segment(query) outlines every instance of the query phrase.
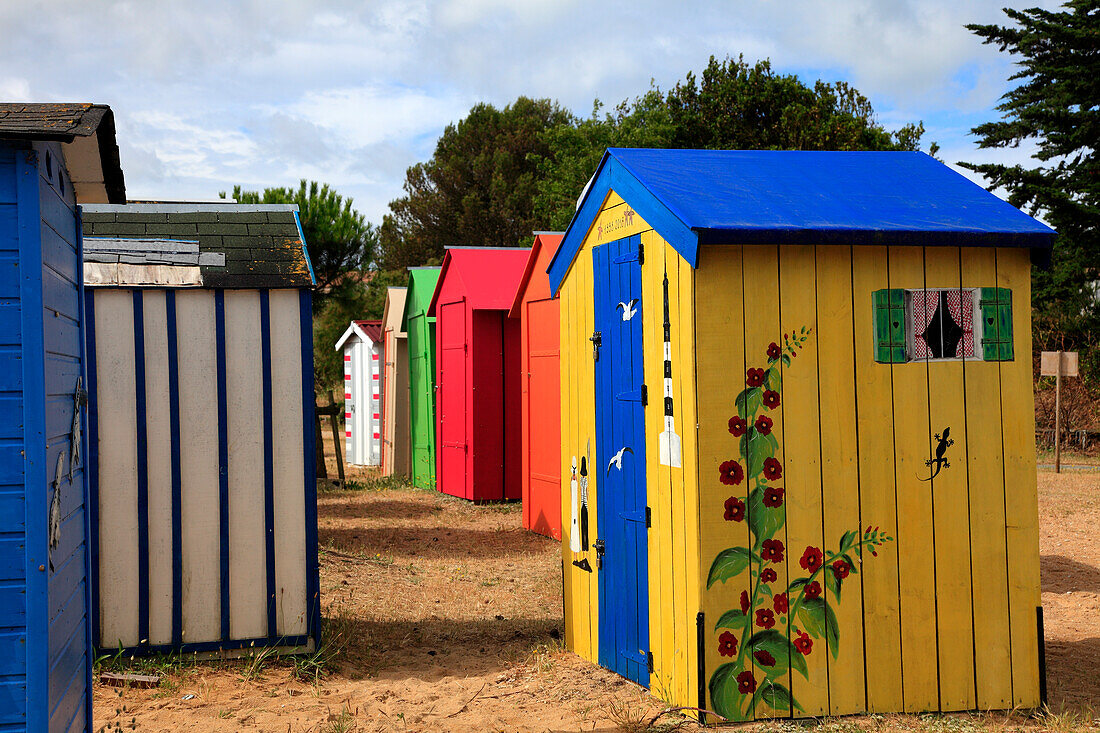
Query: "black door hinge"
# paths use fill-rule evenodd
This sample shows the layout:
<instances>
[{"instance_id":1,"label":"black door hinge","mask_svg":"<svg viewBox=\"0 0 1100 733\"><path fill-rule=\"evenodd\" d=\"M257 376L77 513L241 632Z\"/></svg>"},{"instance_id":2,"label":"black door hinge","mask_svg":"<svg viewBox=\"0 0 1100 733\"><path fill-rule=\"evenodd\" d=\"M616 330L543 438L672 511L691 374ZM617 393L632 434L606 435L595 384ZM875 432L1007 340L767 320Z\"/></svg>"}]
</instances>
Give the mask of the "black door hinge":
<instances>
[{"instance_id":1,"label":"black door hinge","mask_svg":"<svg viewBox=\"0 0 1100 733\"><path fill-rule=\"evenodd\" d=\"M593 548L596 553L596 565L597 569L602 569L603 556L605 552L605 544L602 539L597 539L593 544Z\"/></svg>"},{"instance_id":2,"label":"black door hinge","mask_svg":"<svg viewBox=\"0 0 1100 733\"><path fill-rule=\"evenodd\" d=\"M645 525L647 529L652 527L652 514L650 506L646 506L645 511Z\"/></svg>"},{"instance_id":3,"label":"black door hinge","mask_svg":"<svg viewBox=\"0 0 1100 733\"><path fill-rule=\"evenodd\" d=\"M644 383L640 389L641 399L641 403L643 407L648 405L648 394L647 387Z\"/></svg>"},{"instance_id":4,"label":"black door hinge","mask_svg":"<svg viewBox=\"0 0 1100 733\"><path fill-rule=\"evenodd\" d=\"M640 265L644 264L644 247L643 243L639 239L638 248L638 261Z\"/></svg>"},{"instance_id":5,"label":"black door hinge","mask_svg":"<svg viewBox=\"0 0 1100 733\"><path fill-rule=\"evenodd\" d=\"M599 331L595 331L589 340L593 343L593 361L599 361L599 353L602 343L602 333Z\"/></svg>"},{"instance_id":6,"label":"black door hinge","mask_svg":"<svg viewBox=\"0 0 1100 733\"><path fill-rule=\"evenodd\" d=\"M646 652L647 668L649 673L653 675L654 669L654 660L653 653L650 651Z\"/></svg>"}]
</instances>

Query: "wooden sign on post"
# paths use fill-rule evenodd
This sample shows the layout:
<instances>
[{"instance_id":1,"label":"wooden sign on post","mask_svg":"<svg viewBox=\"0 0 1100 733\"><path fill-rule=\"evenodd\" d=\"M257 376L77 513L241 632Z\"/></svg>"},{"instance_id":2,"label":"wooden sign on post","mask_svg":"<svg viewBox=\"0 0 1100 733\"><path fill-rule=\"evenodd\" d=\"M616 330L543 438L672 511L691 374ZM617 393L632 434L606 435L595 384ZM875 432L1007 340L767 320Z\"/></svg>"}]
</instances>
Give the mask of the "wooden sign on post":
<instances>
[{"instance_id":1,"label":"wooden sign on post","mask_svg":"<svg viewBox=\"0 0 1100 733\"><path fill-rule=\"evenodd\" d=\"M1054 376L1056 380L1055 429L1055 472L1060 474L1060 439L1061 435L1060 400L1061 377L1078 376L1078 353L1061 351L1051 352L1041 352L1040 372L1042 376Z\"/></svg>"}]
</instances>

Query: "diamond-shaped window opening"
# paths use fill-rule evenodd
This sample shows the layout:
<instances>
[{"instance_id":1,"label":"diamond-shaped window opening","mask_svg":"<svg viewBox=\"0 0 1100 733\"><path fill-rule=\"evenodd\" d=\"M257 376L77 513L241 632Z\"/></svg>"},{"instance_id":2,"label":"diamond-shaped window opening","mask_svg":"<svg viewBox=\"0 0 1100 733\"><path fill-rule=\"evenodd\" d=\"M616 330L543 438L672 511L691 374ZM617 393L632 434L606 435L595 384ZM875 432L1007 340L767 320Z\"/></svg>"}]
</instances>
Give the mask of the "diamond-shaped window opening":
<instances>
[{"instance_id":1,"label":"diamond-shaped window opening","mask_svg":"<svg viewBox=\"0 0 1100 733\"><path fill-rule=\"evenodd\" d=\"M906 303L909 319L907 332L911 360L944 360L976 358L974 345L979 342L975 337L975 327L980 328L981 319L974 312L979 300L974 289L928 289L907 291Z\"/></svg>"}]
</instances>

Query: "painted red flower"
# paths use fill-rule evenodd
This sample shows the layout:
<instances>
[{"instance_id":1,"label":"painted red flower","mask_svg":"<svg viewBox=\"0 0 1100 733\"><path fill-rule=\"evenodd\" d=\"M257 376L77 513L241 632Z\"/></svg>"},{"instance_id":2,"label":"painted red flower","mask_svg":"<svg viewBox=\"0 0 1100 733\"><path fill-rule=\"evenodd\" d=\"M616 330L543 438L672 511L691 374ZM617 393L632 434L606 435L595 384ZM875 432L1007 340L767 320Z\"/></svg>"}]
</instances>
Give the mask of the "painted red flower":
<instances>
[{"instance_id":1,"label":"painted red flower","mask_svg":"<svg viewBox=\"0 0 1100 733\"><path fill-rule=\"evenodd\" d=\"M771 433L773 425L773 421L765 415L761 414L754 423L754 426L757 432L763 435L767 435Z\"/></svg>"},{"instance_id":2,"label":"painted red flower","mask_svg":"<svg viewBox=\"0 0 1100 733\"><path fill-rule=\"evenodd\" d=\"M788 597L786 593L781 593L774 596L773 601L773 605L774 609L777 614L784 614L788 612L789 606Z\"/></svg>"},{"instance_id":3,"label":"painted red flower","mask_svg":"<svg viewBox=\"0 0 1100 733\"><path fill-rule=\"evenodd\" d=\"M757 683L751 671L747 670L737 675L738 689L741 694L751 694L755 692L757 685Z\"/></svg>"},{"instance_id":4,"label":"painted red flower","mask_svg":"<svg viewBox=\"0 0 1100 733\"><path fill-rule=\"evenodd\" d=\"M804 586L804 597L809 600L816 599L821 596L821 587L819 581L813 581Z\"/></svg>"},{"instance_id":5,"label":"painted red flower","mask_svg":"<svg viewBox=\"0 0 1100 733\"><path fill-rule=\"evenodd\" d=\"M721 656L735 656L737 653L737 639L730 631L724 631L719 637L719 642L718 651Z\"/></svg>"},{"instance_id":6,"label":"painted red flower","mask_svg":"<svg viewBox=\"0 0 1100 733\"><path fill-rule=\"evenodd\" d=\"M728 460L719 465L721 483L728 485L739 485L742 481L744 477L744 471L741 465L736 461Z\"/></svg>"},{"instance_id":7,"label":"painted red flower","mask_svg":"<svg viewBox=\"0 0 1100 733\"><path fill-rule=\"evenodd\" d=\"M782 465L775 457L769 457L765 459L763 466L763 472L766 479L770 481L779 480L782 476Z\"/></svg>"},{"instance_id":8,"label":"painted red flower","mask_svg":"<svg viewBox=\"0 0 1100 733\"><path fill-rule=\"evenodd\" d=\"M808 633L802 632L792 641L796 649L805 656L810 654L813 644L812 640Z\"/></svg>"},{"instance_id":9,"label":"painted red flower","mask_svg":"<svg viewBox=\"0 0 1100 733\"><path fill-rule=\"evenodd\" d=\"M823 565L823 555L821 550L812 546L807 546L799 562L800 566L805 570L811 573L815 572Z\"/></svg>"},{"instance_id":10,"label":"painted red flower","mask_svg":"<svg viewBox=\"0 0 1100 733\"><path fill-rule=\"evenodd\" d=\"M750 602L749 596L747 591L743 590L740 596L740 604L741 610L743 615L748 615L749 608Z\"/></svg>"},{"instance_id":11,"label":"painted red flower","mask_svg":"<svg viewBox=\"0 0 1100 733\"><path fill-rule=\"evenodd\" d=\"M775 570L770 568L764 568L760 573L760 581L766 583L773 582L777 580L777 574Z\"/></svg>"},{"instance_id":12,"label":"painted red flower","mask_svg":"<svg viewBox=\"0 0 1100 733\"><path fill-rule=\"evenodd\" d=\"M753 653L754 657L761 666L769 667L773 667L776 663L775 657L765 650L758 650Z\"/></svg>"},{"instance_id":13,"label":"painted red flower","mask_svg":"<svg viewBox=\"0 0 1100 733\"><path fill-rule=\"evenodd\" d=\"M831 564L832 570L838 579L842 580L848 576L850 572L850 565L844 559L840 559Z\"/></svg>"},{"instance_id":14,"label":"painted red flower","mask_svg":"<svg viewBox=\"0 0 1100 733\"><path fill-rule=\"evenodd\" d=\"M758 387L762 385L764 381L765 373L764 369L760 368L749 368L746 373L746 383L748 387Z\"/></svg>"},{"instance_id":15,"label":"painted red flower","mask_svg":"<svg viewBox=\"0 0 1100 733\"><path fill-rule=\"evenodd\" d=\"M774 615L771 609L758 609L756 612L756 625L765 629L771 629L775 624L775 620Z\"/></svg>"},{"instance_id":16,"label":"painted red flower","mask_svg":"<svg viewBox=\"0 0 1100 733\"><path fill-rule=\"evenodd\" d=\"M778 359L781 355L781 349L777 343L773 342L767 347L767 355L769 359L774 360Z\"/></svg>"},{"instance_id":17,"label":"painted red flower","mask_svg":"<svg viewBox=\"0 0 1100 733\"><path fill-rule=\"evenodd\" d=\"M783 506L784 489L781 487L775 487L769 486L765 488L763 499L764 506L772 508L777 508Z\"/></svg>"},{"instance_id":18,"label":"painted red flower","mask_svg":"<svg viewBox=\"0 0 1100 733\"><path fill-rule=\"evenodd\" d=\"M763 405L769 409L773 409L779 406L780 402L780 397L779 393L773 390L765 390L763 394Z\"/></svg>"},{"instance_id":19,"label":"painted red flower","mask_svg":"<svg viewBox=\"0 0 1100 733\"><path fill-rule=\"evenodd\" d=\"M761 549L761 558L769 561L773 563L779 563L783 561L784 546L781 540L775 539L768 539L763 541Z\"/></svg>"},{"instance_id":20,"label":"painted red flower","mask_svg":"<svg viewBox=\"0 0 1100 733\"><path fill-rule=\"evenodd\" d=\"M747 428L747 424L745 420L739 416L734 416L729 419L728 424L728 431L735 437L739 437L745 434Z\"/></svg>"},{"instance_id":21,"label":"painted red flower","mask_svg":"<svg viewBox=\"0 0 1100 733\"><path fill-rule=\"evenodd\" d=\"M745 505L744 501L736 497L731 496L724 503L725 508L724 517L726 521L732 521L741 522L745 516Z\"/></svg>"}]
</instances>

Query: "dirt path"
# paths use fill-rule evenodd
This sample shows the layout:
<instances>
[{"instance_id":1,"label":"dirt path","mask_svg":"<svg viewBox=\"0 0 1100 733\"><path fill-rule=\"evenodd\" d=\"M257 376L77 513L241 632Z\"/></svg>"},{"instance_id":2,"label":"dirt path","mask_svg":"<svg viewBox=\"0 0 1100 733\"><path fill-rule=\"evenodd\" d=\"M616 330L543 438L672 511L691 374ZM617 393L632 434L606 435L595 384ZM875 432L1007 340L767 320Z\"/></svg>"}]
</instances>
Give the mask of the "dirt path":
<instances>
[{"instance_id":1,"label":"dirt path","mask_svg":"<svg viewBox=\"0 0 1100 733\"><path fill-rule=\"evenodd\" d=\"M431 492L394 488L322 493L320 500L321 587L331 671L317 685L297 679L292 662L272 660L161 666L168 674L158 690L122 690L95 685L95 730L189 731L630 731L638 720L659 711L661 704L631 684L562 650L559 545L522 529L518 505L476 506ZM1041 547L1051 703L1078 711L1100 707L1100 481L1098 475L1040 474ZM1087 711L1042 725L1001 715L946 719L909 717L859 718L824 724L822 730L1077 730L1088 726L1093 713ZM746 729L780 730L776 724Z\"/></svg>"}]
</instances>

